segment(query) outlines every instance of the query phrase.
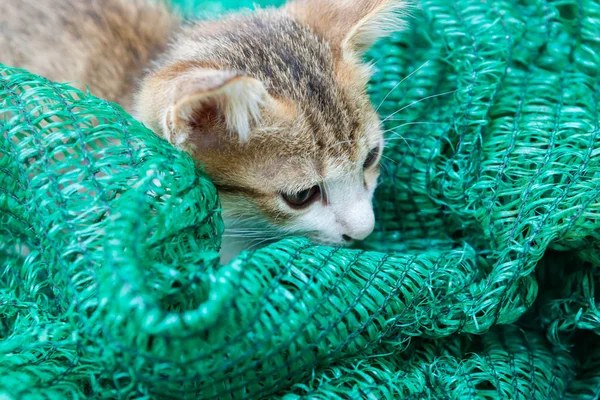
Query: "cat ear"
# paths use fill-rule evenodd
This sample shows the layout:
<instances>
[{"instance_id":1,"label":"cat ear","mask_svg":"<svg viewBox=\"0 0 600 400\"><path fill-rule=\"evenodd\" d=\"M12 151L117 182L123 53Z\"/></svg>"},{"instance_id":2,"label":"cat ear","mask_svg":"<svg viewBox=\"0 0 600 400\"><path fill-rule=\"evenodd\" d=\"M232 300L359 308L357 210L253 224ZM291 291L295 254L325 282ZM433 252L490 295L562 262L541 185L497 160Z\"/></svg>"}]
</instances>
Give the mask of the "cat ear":
<instances>
[{"instance_id":1,"label":"cat ear","mask_svg":"<svg viewBox=\"0 0 600 400\"><path fill-rule=\"evenodd\" d=\"M135 100L135 116L157 132L161 132L165 138L177 147L192 152L194 147L234 140L243 143L249 140L253 125L261 119L261 113L268 100L269 105L273 102L262 82L251 77L225 70L201 68L189 63L176 63L148 75L142 82Z\"/></svg>"},{"instance_id":2,"label":"cat ear","mask_svg":"<svg viewBox=\"0 0 600 400\"><path fill-rule=\"evenodd\" d=\"M216 123L224 123L229 133L235 136L243 143L249 139L252 124L260 119L260 109L267 95L265 87L261 82L251 77L237 74L230 71L199 69L195 69L178 76L173 84L172 103L165 113L163 124L163 132L173 144L180 146L187 140L190 132L194 127L202 127L209 128Z\"/></svg>"},{"instance_id":3,"label":"cat ear","mask_svg":"<svg viewBox=\"0 0 600 400\"><path fill-rule=\"evenodd\" d=\"M340 50L343 56L360 55L370 48L377 40L391 32L401 30L405 27L403 19L407 12L408 8L407 2L403 0L296 0L286 5L287 11L297 20L308 25L331 44L335 48Z\"/></svg>"}]
</instances>

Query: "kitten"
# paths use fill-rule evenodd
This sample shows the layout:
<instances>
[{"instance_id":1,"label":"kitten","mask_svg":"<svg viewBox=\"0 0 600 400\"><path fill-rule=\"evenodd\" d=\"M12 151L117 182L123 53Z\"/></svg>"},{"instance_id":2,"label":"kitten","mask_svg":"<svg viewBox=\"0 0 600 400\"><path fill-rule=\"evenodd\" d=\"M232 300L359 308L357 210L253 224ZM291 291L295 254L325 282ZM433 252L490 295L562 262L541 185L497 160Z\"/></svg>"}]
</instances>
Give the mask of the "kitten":
<instances>
[{"instance_id":1,"label":"kitten","mask_svg":"<svg viewBox=\"0 0 600 400\"><path fill-rule=\"evenodd\" d=\"M0 62L25 68L54 80L74 82L81 87L89 86L93 94L118 103L156 132L200 160L218 188L227 230L223 242L222 261L228 261L242 249L287 235L305 235L320 243L340 245L367 238L375 226L372 199L378 176L384 138L380 121L365 91L371 69L360 61L363 53L380 37L403 26L399 18L407 5L399 0L295 0L281 8L229 15L219 20L184 23L163 4L129 0L0 0Z\"/></svg>"}]
</instances>

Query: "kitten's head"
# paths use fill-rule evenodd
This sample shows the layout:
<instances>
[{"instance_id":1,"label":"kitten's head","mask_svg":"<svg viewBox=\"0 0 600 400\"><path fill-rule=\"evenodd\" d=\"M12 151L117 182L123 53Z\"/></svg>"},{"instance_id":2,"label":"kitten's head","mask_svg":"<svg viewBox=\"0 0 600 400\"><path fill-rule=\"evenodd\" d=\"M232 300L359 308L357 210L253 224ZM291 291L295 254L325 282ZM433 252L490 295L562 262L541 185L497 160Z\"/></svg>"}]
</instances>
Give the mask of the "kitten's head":
<instances>
[{"instance_id":1,"label":"kitten's head","mask_svg":"<svg viewBox=\"0 0 600 400\"><path fill-rule=\"evenodd\" d=\"M389 30L401 27L398 16L404 4L396 0L297 0L280 9L265 10L245 15L233 15L217 21L202 22L183 29L171 46L144 80L137 99L138 115L148 124L178 146L189 151L203 164L219 190L227 228L243 227L260 231L266 227L283 234L302 234L322 243L337 244L364 239L372 232L374 225L372 198L378 177L383 138L380 121L366 93L370 70L359 61L365 50Z\"/></svg>"}]
</instances>

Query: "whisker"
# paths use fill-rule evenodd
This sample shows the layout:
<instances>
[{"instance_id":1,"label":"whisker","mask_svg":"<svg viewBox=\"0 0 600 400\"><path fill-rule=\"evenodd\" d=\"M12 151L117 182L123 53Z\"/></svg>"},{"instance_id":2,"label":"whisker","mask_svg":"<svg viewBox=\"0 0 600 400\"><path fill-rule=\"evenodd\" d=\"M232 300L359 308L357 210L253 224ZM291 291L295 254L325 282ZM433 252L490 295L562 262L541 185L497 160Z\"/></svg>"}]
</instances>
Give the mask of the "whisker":
<instances>
[{"instance_id":1,"label":"whisker","mask_svg":"<svg viewBox=\"0 0 600 400\"><path fill-rule=\"evenodd\" d=\"M416 143L420 143L423 141L418 139L412 138L407 138L402 135L398 134L399 135L393 135L395 136L385 140L385 144L392 143L396 140L401 140L403 141Z\"/></svg>"},{"instance_id":2,"label":"whisker","mask_svg":"<svg viewBox=\"0 0 600 400\"><path fill-rule=\"evenodd\" d=\"M410 119L402 118L391 118L386 121L403 122L410 121ZM420 122L418 123L436 124L443 124L443 122Z\"/></svg>"},{"instance_id":3,"label":"whisker","mask_svg":"<svg viewBox=\"0 0 600 400\"><path fill-rule=\"evenodd\" d=\"M403 140L411 152L416 156L416 153L411 146L408 139L406 138L398 132L396 132L392 137L388 138L385 139L386 146L389 143L391 143L393 139L399 139ZM409 139L415 142L419 142L419 140L413 139ZM394 136L399 136L395 138L394 137ZM389 131L393 131L395 130L391 130Z\"/></svg>"},{"instance_id":4,"label":"whisker","mask_svg":"<svg viewBox=\"0 0 600 400\"><path fill-rule=\"evenodd\" d=\"M401 135L400 136L400 137L396 139L402 139L405 143L408 148L412 154L416 157L417 155L416 153L412 147L409 143L408 140Z\"/></svg>"},{"instance_id":5,"label":"whisker","mask_svg":"<svg viewBox=\"0 0 600 400\"><path fill-rule=\"evenodd\" d=\"M324 185L324 181L322 181L318 183L318 185L320 192L320 199L322 202L325 195L326 197L327 192L325 190Z\"/></svg>"},{"instance_id":6,"label":"whisker","mask_svg":"<svg viewBox=\"0 0 600 400\"><path fill-rule=\"evenodd\" d=\"M245 235L228 235L224 234L223 237L226 238L232 238L247 239L250 241L260 240L265 239L270 239L277 238L280 236L270 236L266 237L263 235L254 235L256 236L249 235L251 236Z\"/></svg>"},{"instance_id":7,"label":"whisker","mask_svg":"<svg viewBox=\"0 0 600 400\"><path fill-rule=\"evenodd\" d=\"M277 241L282 240L286 236L282 236L278 235L278 236L261 237L253 238L240 238L240 240L237 240L231 241L232 244L247 243L249 248L251 249L262 243L270 241Z\"/></svg>"},{"instance_id":8,"label":"whisker","mask_svg":"<svg viewBox=\"0 0 600 400\"><path fill-rule=\"evenodd\" d=\"M327 199L327 193L330 193L330 188L329 190L328 184L326 180L325 180L322 182L325 190L325 192L324 192Z\"/></svg>"},{"instance_id":9,"label":"whisker","mask_svg":"<svg viewBox=\"0 0 600 400\"><path fill-rule=\"evenodd\" d=\"M269 227L264 228L226 228L223 235L243 235L250 236L254 235L255 236L260 235L264 236L265 235L270 235L279 233L279 230Z\"/></svg>"},{"instance_id":10,"label":"whisker","mask_svg":"<svg viewBox=\"0 0 600 400\"><path fill-rule=\"evenodd\" d=\"M256 242L258 243L253 243L250 245L250 249L255 249L265 242L274 241L278 241L283 239L287 236L279 236L281 237L266 238L263 240Z\"/></svg>"},{"instance_id":11,"label":"whisker","mask_svg":"<svg viewBox=\"0 0 600 400\"><path fill-rule=\"evenodd\" d=\"M226 228L225 231L227 233L267 233L274 232L277 230L273 229L260 229L256 230L250 229L230 229Z\"/></svg>"},{"instance_id":12,"label":"whisker","mask_svg":"<svg viewBox=\"0 0 600 400\"><path fill-rule=\"evenodd\" d=\"M226 229L224 233L229 234L261 234L268 233L268 231L242 231L228 230Z\"/></svg>"},{"instance_id":13,"label":"whisker","mask_svg":"<svg viewBox=\"0 0 600 400\"><path fill-rule=\"evenodd\" d=\"M429 125L444 124L440 122L420 122L414 121L416 122L408 122L394 127L383 132L385 134L391 132L392 132L398 129L406 126L417 125Z\"/></svg>"},{"instance_id":14,"label":"whisker","mask_svg":"<svg viewBox=\"0 0 600 400\"><path fill-rule=\"evenodd\" d=\"M433 125L442 124L444 123L432 122L407 122L409 123L402 124L394 128L389 129L384 131L384 135L390 132L395 132L395 134L388 137L384 139L385 145L399 139L405 142L410 151L416 156L416 152L412 148L409 143L409 141L420 143L421 141L420 139L410 138L405 138L400 132L396 132L397 129L407 126L414 125Z\"/></svg>"},{"instance_id":15,"label":"whisker","mask_svg":"<svg viewBox=\"0 0 600 400\"><path fill-rule=\"evenodd\" d=\"M402 83L420 70L424 67L429 64L431 60L428 60L419 67L404 78L399 82L391 89L380 103L376 109L376 111L380 111L379 110L383 104L387 99Z\"/></svg>"},{"instance_id":16,"label":"whisker","mask_svg":"<svg viewBox=\"0 0 600 400\"><path fill-rule=\"evenodd\" d=\"M394 160L388 156L384 155L382 155L381 158L386 160L396 165L399 163L395 160Z\"/></svg>"},{"instance_id":17,"label":"whisker","mask_svg":"<svg viewBox=\"0 0 600 400\"><path fill-rule=\"evenodd\" d=\"M415 101L405 106L391 114L386 117L382 122L383 123L389 120L389 118L395 115L396 115L406 109L426 100L434 98L439 97L457 92L457 90L453 90L451 91L429 96Z\"/></svg>"}]
</instances>

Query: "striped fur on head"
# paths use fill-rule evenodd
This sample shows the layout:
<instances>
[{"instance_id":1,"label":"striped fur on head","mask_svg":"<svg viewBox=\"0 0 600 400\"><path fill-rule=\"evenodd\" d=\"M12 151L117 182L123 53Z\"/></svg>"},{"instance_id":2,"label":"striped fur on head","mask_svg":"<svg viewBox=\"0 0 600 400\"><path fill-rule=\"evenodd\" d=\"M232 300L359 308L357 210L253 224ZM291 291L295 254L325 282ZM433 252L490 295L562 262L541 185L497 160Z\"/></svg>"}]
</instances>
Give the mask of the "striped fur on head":
<instances>
[{"instance_id":1,"label":"striped fur on head","mask_svg":"<svg viewBox=\"0 0 600 400\"><path fill-rule=\"evenodd\" d=\"M268 9L245 14L234 14L219 20L200 22L184 28L160 58L143 81L137 97L137 109L139 117L178 146L190 152L201 161L219 189L227 228L233 233L264 232L264 239L290 234L308 235L321 243L340 244L356 239L364 239L373 229L372 197L379 171L378 166L383 140L379 119L366 93L370 70L360 62L361 55L377 39L392 29L402 28L403 2L395 0L297 0L280 9ZM285 199L314 187L319 187L320 197L307 206L295 207Z\"/></svg>"}]
</instances>

